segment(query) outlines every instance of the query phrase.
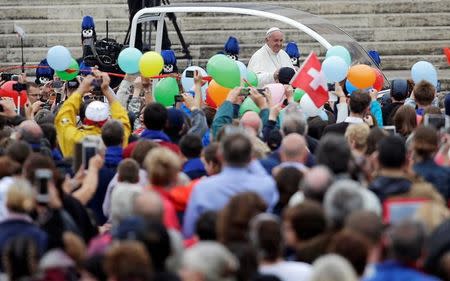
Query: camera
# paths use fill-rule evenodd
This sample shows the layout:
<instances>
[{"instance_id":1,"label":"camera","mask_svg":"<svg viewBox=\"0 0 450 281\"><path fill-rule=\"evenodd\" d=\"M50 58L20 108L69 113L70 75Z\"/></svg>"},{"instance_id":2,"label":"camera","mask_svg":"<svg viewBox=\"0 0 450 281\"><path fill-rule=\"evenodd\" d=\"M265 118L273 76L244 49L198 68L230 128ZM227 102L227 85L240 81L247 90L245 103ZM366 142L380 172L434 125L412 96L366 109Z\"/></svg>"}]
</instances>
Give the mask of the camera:
<instances>
[{"instance_id":1,"label":"camera","mask_svg":"<svg viewBox=\"0 0 450 281\"><path fill-rule=\"evenodd\" d=\"M175 103L182 102L184 101L184 99L182 95L175 95L174 98Z\"/></svg>"},{"instance_id":2,"label":"camera","mask_svg":"<svg viewBox=\"0 0 450 281\"><path fill-rule=\"evenodd\" d=\"M63 82L59 80L54 80L52 83L52 87L55 88L62 88L63 86Z\"/></svg>"},{"instance_id":3,"label":"camera","mask_svg":"<svg viewBox=\"0 0 450 281\"><path fill-rule=\"evenodd\" d=\"M50 182L53 176L53 172L49 169L38 169L35 171L34 178L34 184L37 189L37 193L36 200L39 204L47 205L49 201L48 183Z\"/></svg>"},{"instance_id":4,"label":"camera","mask_svg":"<svg viewBox=\"0 0 450 281\"><path fill-rule=\"evenodd\" d=\"M241 89L241 90L239 94L241 96L247 97L248 96L250 92L250 88L245 88Z\"/></svg>"},{"instance_id":5,"label":"camera","mask_svg":"<svg viewBox=\"0 0 450 281\"><path fill-rule=\"evenodd\" d=\"M89 167L89 160L97 154L98 150L98 142L89 139L85 139L82 143L81 148L82 163L83 167L87 170Z\"/></svg>"},{"instance_id":6,"label":"camera","mask_svg":"<svg viewBox=\"0 0 450 281\"><path fill-rule=\"evenodd\" d=\"M450 119L449 117L442 114L426 114L424 117L424 125L434 127L436 130L440 131L443 129L448 129L450 126Z\"/></svg>"},{"instance_id":7,"label":"camera","mask_svg":"<svg viewBox=\"0 0 450 281\"><path fill-rule=\"evenodd\" d=\"M26 84L18 83L16 83L12 85L13 90L19 92L27 89L27 88Z\"/></svg>"},{"instance_id":8,"label":"camera","mask_svg":"<svg viewBox=\"0 0 450 281\"><path fill-rule=\"evenodd\" d=\"M186 73L186 78L193 78L194 76L194 71L192 70L187 70Z\"/></svg>"},{"instance_id":9,"label":"camera","mask_svg":"<svg viewBox=\"0 0 450 281\"><path fill-rule=\"evenodd\" d=\"M13 74L9 73L1 73L1 80L4 81L10 81L12 78Z\"/></svg>"}]
</instances>

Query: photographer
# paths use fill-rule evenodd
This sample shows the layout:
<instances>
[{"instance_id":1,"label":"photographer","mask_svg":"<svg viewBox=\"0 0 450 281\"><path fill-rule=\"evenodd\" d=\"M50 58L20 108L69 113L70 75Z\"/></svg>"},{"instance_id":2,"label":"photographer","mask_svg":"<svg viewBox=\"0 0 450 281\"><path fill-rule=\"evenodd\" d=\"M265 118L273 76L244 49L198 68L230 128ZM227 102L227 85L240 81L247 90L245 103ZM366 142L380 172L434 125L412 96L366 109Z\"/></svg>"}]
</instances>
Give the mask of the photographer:
<instances>
[{"instance_id":1,"label":"photographer","mask_svg":"<svg viewBox=\"0 0 450 281\"><path fill-rule=\"evenodd\" d=\"M89 75L85 77L76 91L64 102L55 118L55 123L59 144L64 157L72 157L75 144L88 135L100 135L102 127L110 117L117 120L123 124L124 128L124 146L127 145L131 129L128 113L116 98L114 93L109 87L110 79L107 74L97 70L93 72L95 76ZM94 98L106 98L109 104L96 100L91 100L85 101L83 96L90 93L92 98L92 90L99 90L94 88L95 84L100 84L100 93L95 92ZM77 116L80 116L80 120L83 124L79 128L77 125ZM85 108L84 113L82 108Z\"/></svg>"}]
</instances>

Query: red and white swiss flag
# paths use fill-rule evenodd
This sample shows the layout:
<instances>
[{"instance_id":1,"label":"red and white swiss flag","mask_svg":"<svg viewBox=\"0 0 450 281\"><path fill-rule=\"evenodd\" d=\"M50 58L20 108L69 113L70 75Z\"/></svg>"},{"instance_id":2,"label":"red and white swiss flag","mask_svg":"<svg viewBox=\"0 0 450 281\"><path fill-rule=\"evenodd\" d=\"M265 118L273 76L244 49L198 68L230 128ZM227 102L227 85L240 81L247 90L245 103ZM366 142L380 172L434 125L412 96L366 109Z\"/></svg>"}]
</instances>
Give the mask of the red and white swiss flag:
<instances>
[{"instance_id":1,"label":"red and white swiss flag","mask_svg":"<svg viewBox=\"0 0 450 281\"><path fill-rule=\"evenodd\" d=\"M299 88L305 91L309 96L314 103L318 108L325 104L329 99L327 82L324 74L321 70L321 64L317 56L314 52L311 52L307 58L303 63L296 75L291 79L290 84L295 88Z\"/></svg>"}]
</instances>

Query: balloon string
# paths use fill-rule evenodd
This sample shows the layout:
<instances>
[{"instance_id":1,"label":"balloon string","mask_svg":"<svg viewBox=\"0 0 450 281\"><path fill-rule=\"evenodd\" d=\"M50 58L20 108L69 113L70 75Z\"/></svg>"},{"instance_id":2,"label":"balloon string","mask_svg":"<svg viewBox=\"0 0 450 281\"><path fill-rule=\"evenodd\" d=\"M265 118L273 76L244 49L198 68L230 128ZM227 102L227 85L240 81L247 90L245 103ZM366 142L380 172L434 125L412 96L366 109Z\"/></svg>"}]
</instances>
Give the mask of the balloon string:
<instances>
[{"instance_id":1,"label":"balloon string","mask_svg":"<svg viewBox=\"0 0 450 281\"><path fill-rule=\"evenodd\" d=\"M181 78L180 75L176 75L175 78L173 74L160 74L162 75L158 75L149 77L149 78L154 79L160 79L168 77L172 77L178 80ZM1 67L0 72L3 72L18 69L22 69L22 68L21 64L17 66L13 66L2 68ZM29 66L24 66L25 69L31 69L46 68L50 68L49 66L33 65L27 65ZM114 73L108 72L104 72L106 73L110 76L113 76L123 78L125 77L125 74ZM66 69L65 71L71 73L76 72L74 71L85 72L87 73L92 71L88 70L67 69ZM213 78L209 76L206 76L201 79L210 82Z\"/></svg>"}]
</instances>

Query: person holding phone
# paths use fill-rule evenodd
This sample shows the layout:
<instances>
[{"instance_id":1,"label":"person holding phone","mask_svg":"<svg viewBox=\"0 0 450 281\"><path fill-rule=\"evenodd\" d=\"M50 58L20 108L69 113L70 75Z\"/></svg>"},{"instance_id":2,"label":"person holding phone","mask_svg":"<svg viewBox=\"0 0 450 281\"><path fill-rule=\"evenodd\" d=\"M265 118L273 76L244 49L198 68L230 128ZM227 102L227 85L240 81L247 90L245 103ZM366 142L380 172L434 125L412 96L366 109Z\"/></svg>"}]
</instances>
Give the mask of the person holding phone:
<instances>
[{"instance_id":1,"label":"person holding phone","mask_svg":"<svg viewBox=\"0 0 450 281\"><path fill-rule=\"evenodd\" d=\"M78 142L88 135L100 135L102 127L110 117L117 120L122 123L124 130L123 140L124 140L123 146L127 145L129 136L131 132L131 127L127 111L125 109L116 98L114 92L109 88L110 79L107 73L94 70L94 75L89 75L85 77L76 91L64 102L55 118L55 124L57 132L57 138L62 153L64 157L72 157L74 149L74 144ZM100 87L100 93L107 99L108 103L90 100L83 103L83 95L92 91L95 85L94 81L101 82ZM77 126L77 115L79 115L82 122L82 126Z\"/></svg>"}]
</instances>

